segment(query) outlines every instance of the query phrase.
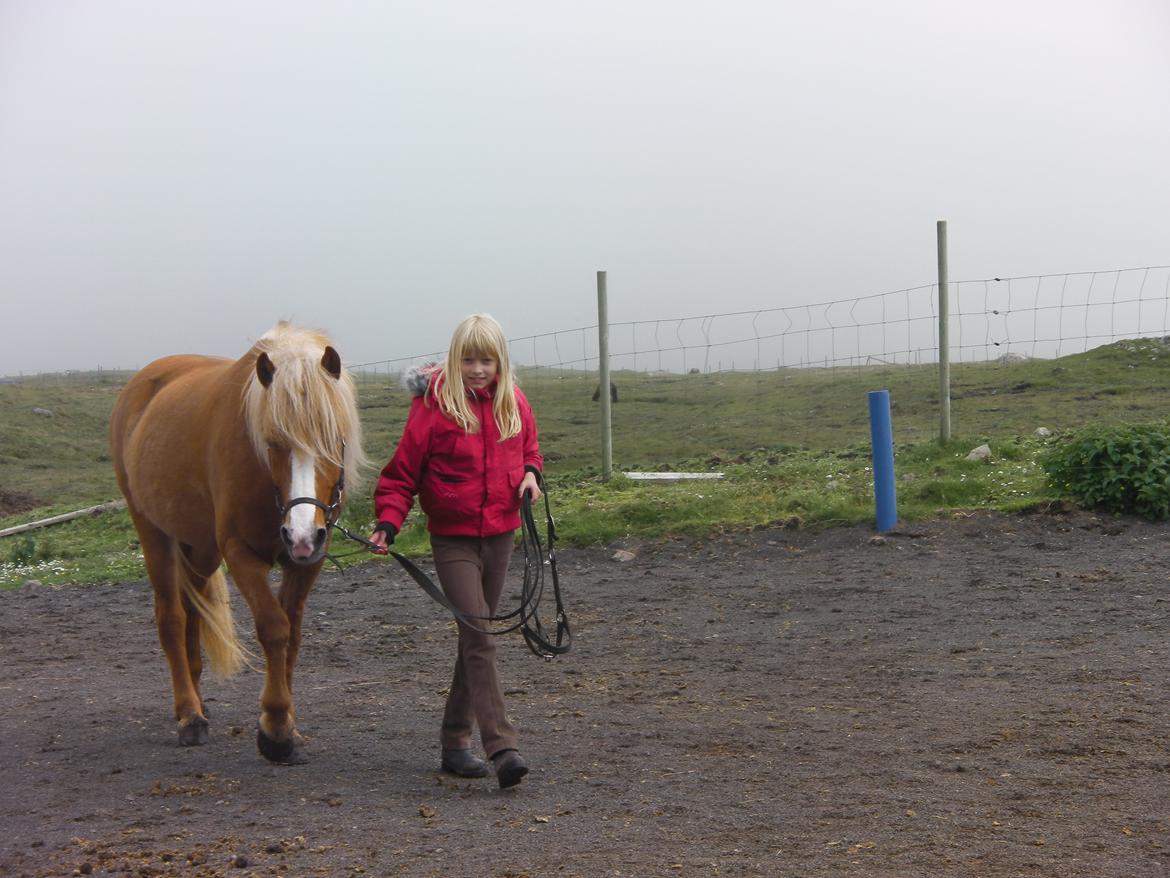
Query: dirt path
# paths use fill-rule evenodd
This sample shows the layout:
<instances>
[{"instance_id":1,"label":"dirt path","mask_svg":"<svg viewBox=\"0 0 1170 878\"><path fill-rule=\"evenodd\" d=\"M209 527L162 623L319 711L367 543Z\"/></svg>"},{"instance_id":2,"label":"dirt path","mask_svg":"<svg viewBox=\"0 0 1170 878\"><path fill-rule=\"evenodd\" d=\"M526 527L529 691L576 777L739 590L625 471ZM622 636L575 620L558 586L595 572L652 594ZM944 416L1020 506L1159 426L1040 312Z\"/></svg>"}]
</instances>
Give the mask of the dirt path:
<instances>
[{"instance_id":1,"label":"dirt path","mask_svg":"<svg viewBox=\"0 0 1170 878\"><path fill-rule=\"evenodd\" d=\"M517 637L502 644L501 668L532 773L520 787L502 794L491 780L458 782L437 773L437 727L453 654L453 629L402 573L385 561L323 578L312 598L297 686L298 716L312 762L298 767L268 766L254 749L259 675L209 683L213 741L201 749L176 747L165 666L155 638L145 583L0 592L0 875L130 875L681 876L1152 876L1170 872L1168 713L1170 526L1075 516L977 517L925 525L875 545L866 527L812 534L776 529L695 544L643 545L632 562L611 561L612 550L561 551L560 566L578 639L571 655L548 664L529 655Z\"/></svg>"}]
</instances>

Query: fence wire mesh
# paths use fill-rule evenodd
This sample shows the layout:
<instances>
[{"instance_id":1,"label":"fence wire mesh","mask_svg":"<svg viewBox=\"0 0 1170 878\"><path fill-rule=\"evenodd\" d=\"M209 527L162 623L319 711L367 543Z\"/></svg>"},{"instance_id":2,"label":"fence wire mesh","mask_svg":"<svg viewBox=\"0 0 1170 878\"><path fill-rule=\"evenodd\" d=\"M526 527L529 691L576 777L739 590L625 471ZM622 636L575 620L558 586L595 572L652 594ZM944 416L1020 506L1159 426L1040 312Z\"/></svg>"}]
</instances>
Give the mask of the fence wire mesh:
<instances>
[{"instance_id":1,"label":"fence wire mesh","mask_svg":"<svg viewBox=\"0 0 1170 878\"><path fill-rule=\"evenodd\" d=\"M867 391L890 390L896 442L918 442L939 435L938 288L926 285L824 303L610 324L614 464L620 469L711 468L762 449L850 447L868 444ZM1157 420L1166 417L1170 379L1170 265L1119 270L956 281L950 284L951 425L957 438L1075 427L1092 420L1123 421ZM569 469L589 471L600 466L601 440L597 325L509 339L510 350L521 384L537 409L546 453ZM443 358L440 350L351 365L358 378L371 453L376 457L394 448L409 402L398 382L404 369ZM130 370L98 370L2 379L48 386L73 383L121 384Z\"/></svg>"},{"instance_id":2,"label":"fence wire mesh","mask_svg":"<svg viewBox=\"0 0 1170 878\"><path fill-rule=\"evenodd\" d=\"M868 443L867 390L890 390L896 438L900 442L928 440L938 434L938 288L934 284L826 303L610 324L614 466L626 469L661 469L680 465L713 466L758 450L789 447L837 448ZM1133 403L1127 390L1164 386L1170 359L1170 265L1110 271L960 281L949 284L952 417L956 436L976 437L1005 430L1063 429L1094 419L1132 420L1165 416L1157 406ZM562 443L573 462L600 460L598 332L596 325L510 339L510 352L522 385L540 414L545 447L555 458ZM442 351L357 366L366 383L394 396L398 374L413 364L442 359ZM1080 389L1077 407L1046 405L1048 391L1074 386ZM1122 372L1101 377L1113 361L1123 362Z\"/></svg>"}]
</instances>

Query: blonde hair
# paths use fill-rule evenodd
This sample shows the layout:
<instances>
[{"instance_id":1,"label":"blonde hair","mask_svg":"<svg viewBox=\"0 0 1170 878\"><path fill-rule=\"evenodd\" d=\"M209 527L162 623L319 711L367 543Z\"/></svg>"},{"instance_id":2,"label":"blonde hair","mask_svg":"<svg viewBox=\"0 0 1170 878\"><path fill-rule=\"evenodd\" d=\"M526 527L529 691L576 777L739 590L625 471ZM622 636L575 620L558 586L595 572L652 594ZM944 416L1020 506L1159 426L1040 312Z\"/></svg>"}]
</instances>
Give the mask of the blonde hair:
<instances>
[{"instance_id":1,"label":"blonde hair","mask_svg":"<svg viewBox=\"0 0 1170 878\"><path fill-rule=\"evenodd\" d=\"M244 412L251 440L260 458L265 461L267 443L277 442L310 455L321 457L336 465L345 467L348 481L353 485L366 462L361 445L361 427L356 390L352 376L345 369L336 380L322 368L322 358L331 342L322 332L293 326L283 320L258 340L251 351L268 354L275 368L271 387L263 387L253 370L244 389Z\"/></svg>"},{"instance_id":2,"label":"blonde hair","mask_svg":"<svg viewBox=\"0 0 1170 878\"><path fill-rule=\"evenodd\" d=\"M497 361L497 386L493 404L493 415L502 441L518 435L523 429L514 391L515 385L506 341L501 325L488 314L473 314L464 319L454 331L443 369L443 378L434 393L440 409L459 424L467 433L478 433L480 428L479 418L471 408L462 375L462 359L470 357L491 357Z\"/></svg>"}]
</instances>

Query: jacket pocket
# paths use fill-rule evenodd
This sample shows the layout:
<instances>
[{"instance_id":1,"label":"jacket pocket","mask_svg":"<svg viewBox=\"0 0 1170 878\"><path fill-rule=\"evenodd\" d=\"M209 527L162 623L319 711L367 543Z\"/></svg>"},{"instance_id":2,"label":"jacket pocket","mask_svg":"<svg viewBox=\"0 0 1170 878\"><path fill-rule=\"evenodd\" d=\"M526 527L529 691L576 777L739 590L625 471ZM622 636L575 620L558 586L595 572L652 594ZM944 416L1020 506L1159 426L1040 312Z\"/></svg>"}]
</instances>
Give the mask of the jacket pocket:
<instances>
[{"instance_id":1,"label":"jacket pocket","mask_svg":"<svg viewBox=\"0 0 1170 878\"><path fill-rule=\"evenodd\" d=\"M420 504L429 517L434 520L448 523L474 520L483 502L482 489L475 480L460 476L457 481L449 481L433 471L428 479L424 480L419 493Z\"/></svg>"}]
</instances>

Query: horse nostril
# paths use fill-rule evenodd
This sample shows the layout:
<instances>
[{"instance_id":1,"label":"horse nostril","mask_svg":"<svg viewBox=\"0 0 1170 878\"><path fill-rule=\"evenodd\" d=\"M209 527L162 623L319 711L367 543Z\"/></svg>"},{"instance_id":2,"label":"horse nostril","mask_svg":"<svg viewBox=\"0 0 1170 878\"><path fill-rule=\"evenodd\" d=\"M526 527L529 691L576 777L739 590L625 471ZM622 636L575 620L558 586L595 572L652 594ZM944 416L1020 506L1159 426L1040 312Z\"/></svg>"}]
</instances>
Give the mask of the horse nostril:
<instances>
[{"instance_id":1,"label":"horse nostril","mask_svg":"<svg viewBox=\"0 0 1170 878\"><path fill-rule=\"evenodd\" d=\"M318 528L316 535L316 544L319 545L323 544L326 538L327 534L327 528Z\"/></svg>"},{"instance_id":2,"label":"horse nostril","mask_svg":"<svg viewBox=\"0 0 1170 878\"><path fill-rule=\"evenodd\" d=\"M280 529L280 534L282 539L285 544L291 544L292 541L291 532L287 526L282 526Z\"/></svg>"}]
</instances>

